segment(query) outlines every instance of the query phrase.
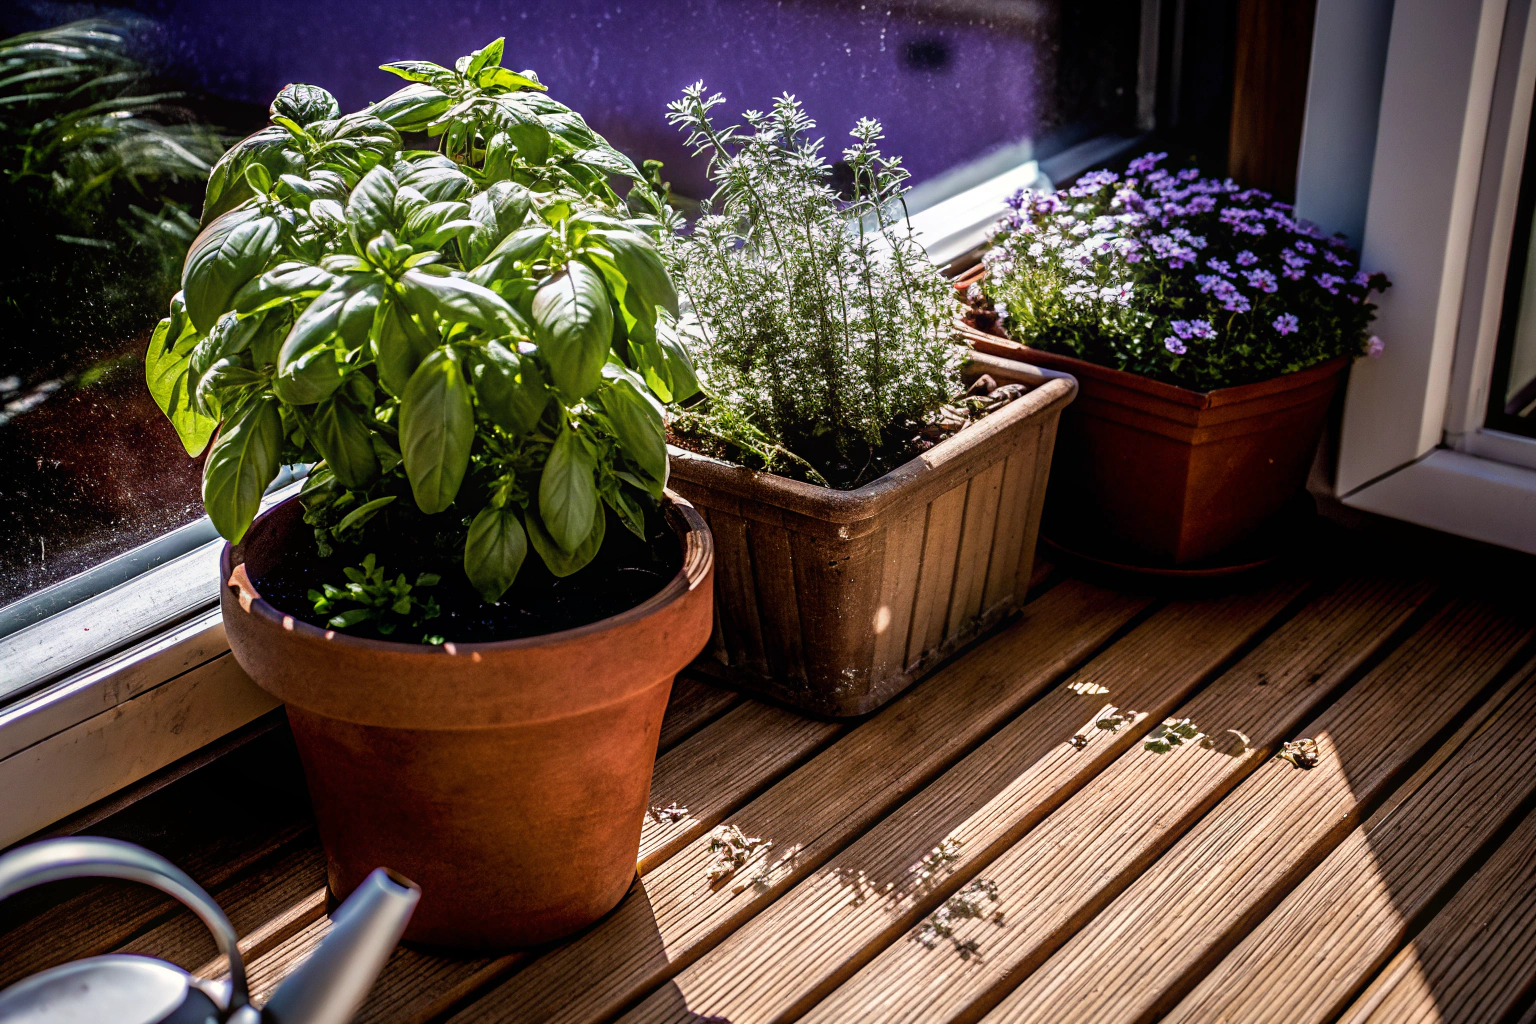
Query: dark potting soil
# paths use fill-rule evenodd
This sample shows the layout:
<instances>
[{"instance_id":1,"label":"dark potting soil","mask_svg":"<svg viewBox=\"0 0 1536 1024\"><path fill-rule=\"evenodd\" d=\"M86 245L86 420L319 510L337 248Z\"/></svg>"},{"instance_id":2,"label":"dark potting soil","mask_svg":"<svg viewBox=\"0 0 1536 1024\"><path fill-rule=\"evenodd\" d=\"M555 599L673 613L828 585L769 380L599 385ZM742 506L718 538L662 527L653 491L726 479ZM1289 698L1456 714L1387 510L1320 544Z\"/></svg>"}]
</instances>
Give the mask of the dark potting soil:
<instances>
[{"instance_id":1,"label":"dark potting soil","mask_svg":"<svg viewBox=\"0 0 1536 1024\"><path fill-rule=\"evenodd\" d=\"M431 635L456 644L502 641L552 633L585 625L627 611L658 593L681 570L681 545L660 514L647 515L648 539L642 542L605 509L608 516L605 541L595 560L569 577L554 577L531 547L515 582L496 604L489 604L473 589L459 564L449 565L407 550L375 550L378 565L384 567L386 581L402 573L413 582L422 571L441 575L440 583L410 593L435 600L440 614L413 627L405 617L391 616L398 625L388 636L380 633L373 619L341 631L347 635L414 644ZM324 560L315 555L311 533L307 529L295 531L292 553L274 570L253 581L260 595L276 608L323 629L336 610L319 614L307 594L328 583L343 589L348 582L342 570L359 564L367 551L349 551ZM341 609L359 606L345 603Z\"/></svg>"}]
</instances>

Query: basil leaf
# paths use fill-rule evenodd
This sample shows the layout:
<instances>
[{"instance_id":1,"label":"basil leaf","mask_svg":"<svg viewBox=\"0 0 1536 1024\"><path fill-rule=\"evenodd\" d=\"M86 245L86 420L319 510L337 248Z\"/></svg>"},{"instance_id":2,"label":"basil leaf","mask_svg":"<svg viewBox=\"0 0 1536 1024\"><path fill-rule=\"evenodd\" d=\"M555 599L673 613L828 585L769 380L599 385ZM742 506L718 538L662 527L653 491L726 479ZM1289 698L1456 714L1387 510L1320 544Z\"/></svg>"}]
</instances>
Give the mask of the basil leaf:
<instances>
[{"instance_id":1,"label":"basil leaf","mask_svg":"<svg viewBox=\"0 0 1536 1024\"><path fill-rule=\"evenodd\" d=\"M560 273L539 288L533 298L532 311L541 353L548 364L556 389L571 402L581 399L597 387L612 340L613 320L609 297L600 274L582 262L573 261Z\"/></svg>"},{"instance_id":2,"label":"basil leaf","mask_svg":"<svg viewBox=\"0 0 1536 1024\"><path fill-rule=\"evenodd\" d=\"M259 509L262 496L279 469L283 432L277 404L269 398L259 397L243 405L224 425L210 451L204 467L203 498L206 511L221 536L233 544L242 539Z\"/></svg>"},{"instance_id":3,"label":"basil leaf","mask_svg":"<svg viewBox=\"0 0 1536 1024\"><path fill-rule=\"evenodd\" d=\"M431 202L467 200L475 191L475 184L456 162L447 157L434 153L427 156L400 162L395 169L400 185L417 190Z\"/></svg>"},{"instance_id":4,"label":"basil leaf","mask_svg":"<svg viewBox=\"0 0 1536 1024\"><path fill-rule=\"evenodd\" d=\"M322 268L308 264L292 261L279 264L240 288L232 300L232 308L239 314L246 315L300 299L315 297L335 283L335 276Z\"/></svg>"},{"instance_id":5,"label":"basil leaf","mask_svg":"<svg viewBox=\"0 0 1536 1024\"><path fill-rule=\"evenodd\" d=\"M270 114L275 117L282 116L290 119L301 126L306 126L312 122L340 117L339 105L333 95L321 87L304 84L290 84L281 90L270 106Z\"/></svg>"},{"instance_id":6,"label":"basil leaf","mask_svg":"<svg viewBox=\"0 0 1536 1024\"><path fill-rule=\"evenodd\" d=\"M599 505L596 511L590 532L574 552L569 553L561 549L548 532L541 520L537 508L533 505L527 509L524 519L530 543L552 574L558 577L569 576L588 565L601 548L605 536L606 516Z\"/></svg>"},{"instance_id":7,"label":"basil leaf","mask_svg":"<svg viewBox=\"0 0 1536 1024\"><path fill-rule=\"evenodd\" d=\"M430 310L448 324L462 323L501 334L528 335L528 328L521 315L491 290L460 277L433 275L419 268L412 268L401 275L399 282L402 296L411 310L421 316Z\"/></svg>"},{"instance_id":8,"label":"basil leaf","mask_svg":"<svg viewBox=\"0 0 1536 1024\"><path fill-rule=\"evenodd\" d=\"M409 381L421 362L432 349L432 341L397 301L387 298L378 317L374 339L374 357L380 381L389 392L397 397L403 394Z\"/></svg>"},{"instance_id":9,"label":"basil leaf","mask_svg":"<svg viewBox=\"0 0 1536 1024\"><path fill-rule=\"evenodd\" d=\"M418 507L428 514L445 511L455 499L468 464L474 433L474 416L468 384L451 349L442 347L433 350L415 371L404 390L400 407L400 438L405 466Z\"/></svg>"},{"instance_id":10,"label":"basil leaf","mask_svg":"<svg viewBox=\"0 0 1536 1024\"><path fill-rule=\"evenodd\" d=\"M349 529L362 526L382 509L396 500L397 495L388 495L370 501L358 507L341 519L335 528L335 532L339 534Z\"/></svg>"},{"instance_id":11,"label":"basil leaf","mask_svg":"<svg viewBox=\"0 0 1536 1024\"><path fill-rule=\"evenodd\" d=\"M691 356L676 330L675 324L664 318L658 317L656 324L656 340L664 355L667 373L670 380L671 401L682 402L698 393L700 389ZM665 401L669 401L668 397L658 394Z\"/></svg>"},{"instance_id":12,"label":"basil leaf","mask_svg":"<svg viewBox=\"0 0 1536 1024\"><path fill-rule=\"evenodd\" d=\"M369 171L359 182L349 198L346 208L346 218L355 247L359 253L365 252L368 242L382 233L398 227L394 214L395 200L400 187L396 179L387 167L379 166Z\"/></svg>"},{"instance_id":13,"label":"basil leaf","mask_svg":"<svg viewBox=\"0 0 1536 1024\"><path fill-rule=\"evenodd\" d=\"M567 427L561 427L540 476L538 499L540 519L557 545L567 554L574 553L591 532L593 515L600 512L595 478L596 462L592 454L577 433Z\"/></svg>"},{"instance_id":14,"label":"basil leaf","mask_svg":"<svg viewBox=\"0 0 1536 1024\"><path fill-rule=\"evenodd\" d=\"M513 277L521 280L524 276L516 270L515 264L533 261L544 252L548 242L554 237L554 233L547 225L536 223L521 228L508 235L470 272L468 279L478 284L493 288L502 278Z\"/></svg>"},{"instance_id":15,"label":"basil leaf","mask_svg":"<svg viewBox=\"0 0 1536 1024\"><path fill-rule=\"evenodd\" d=\"M173 426L188 455L194 457L202 453L217 426L217 421L201 414L194 407L193 385L189 380L190 350L176 352L177 339L170 336L178 318L174 316L160 321L153 334L145 358L146 385L154 401Z\"/></svg>"},{"instance_id":16,"label":"basil leaf","mask_svg":"<svg viewBox=\"0 0 1536 1024\"><path fill-rule=\"evenodd\" d=\"M467 78L474 79L482 70L499 65L502 58L504 47L504 37L499 37L486 46L473 52L469 63L464 73Z\"/></svg>"},{"instance_id":17,"label":"basil leaf","mask_svg":"<svg viewBox=\"0 0 1536 1024\"><path fill-rule=\"evenodd\" d=\"M668 460L662 416L651 400L625 379L613 380L598 392L598 398L614 429L616 437L625 455L649 476L664 485L668 479Z\"/></svg>"},{"instance_id":18,"label":"basil leaf","mask_svg":"<svg viewBox=\"0 0 1536 1024\"><path fill-rule=\"evenodd\" d=\"M532 430L541 417L550 397L547 386L532 359L522 357L494 340L472 358L470 373L481 411L494 423L513 435L525 434Z\"/></svg>"},{"instance_id":19,"label":"basil leaf","mask_svg":"<svg viewBox=\"0 0 1536 1024\"><path fill-rule=\"evenodd\" d=\"M468 216L476 222L477 227L461 238L460 244L465 266L471 268L479 266L491 252L508 236L523 224L531 206L530 192L524 187L511 181L497 181L470 201Z\"/></svg>"},{"instance_id":20,"label":"basil leaf","mask_svg":"<svg viewBox=\"0 0 1536 1024\"><path fill-rule=\"evenodd\" d=\"M526 556L528 543L523 524L512 510L486 507L479 512L471 523L465 545L464 564L466 574L471 583L487 602L495 603L513 583Z\"/></svg>"},{"instance_id":21,"label":"basil leaf","mask_svg":"<svg viewBox=\"0 0 1536 1024\"><path fill-rule=\"evenodd\" d=\"M370 112L360 110L337 119L316 122L308 128L316 138L322 141L320 152L326 160L336 163L356 174L363 174L376 166L400 147L400 137L395 128Z\"/></svg>"},{"instance_id":22,"label":"basil leaf","mask_svg":"<svg viewBox=\"0 0 1536 1024\"><path fill-rule=\"evenodd\" d=\"M438 249L450 238L467 233L479 226L477 222L469 218L470 204L456 201L440 201L422 206L409 215L403 229L402 240L412 244L417 249Z\"/></svg>"},{"instance_id":23,"label":"basil leaf","mask_svg":"<svg viewBox=\"0 0 1536 1024\"><path fill-rule=\"evenodd\" d=\"M379 280L372 280L353 293L344 303L337 320L337 331L349 351L362 347L368 340L379 307L385 294L385 283Z\"/></svg>"},{"instance_id":24,"label":"basil leaf","mask_svg":"<svg viewBox=\"0 0 1536 1024\"><path fill-rule=\"evenodd\" d=\"M404 132L422 131L448 109L452 101L448 94L430 84L414 84L401 89L371 106L370 112L399 131ZM386 65L385 69L401 74L396 68ZM424 77L413 81L425 82L430 80ZM402 73L401 77L411 77ZM446 74L453 74L442 69Z\"/></svg>"},{"instance_id":25,"label":"basil leaf","mask_svg":"<svg viewBox=\"0 0 1536 1024\"><path fill-rule=\"evenodd\" d=\"M205 226L250 199L253 194L245 178L245 169L253 163L261 163L275 179L283 174L303 174L306 168L305 160L294 148L293 136L284 128L273 126L261 130L235 144L216 162L210 173L200 222Z\"/></svg>"},{"instance_id":26,"label":"basil leaf","mask_svg":"<svg viewBox=\"0 0 1536 1024\"><path fill-rule=\"evenodd\" d=\"M188 316L200 332L207 333L222 314L230 309L235 293L262 272L282 241L284 223L256 208L242 208L223 215L208 225L192 243L183 269L182 288Z\"/></svg>"},{"instance_id":27,"label":"basil leaf","mask_svg":"<svg viewBox=\"0 0 1536 1024\"><path fill-rule=\"evenodd\" d=\"M623 280L624 286L615 286L615 292L622 298L628 288L636 289L651 306L665 308L675 316L678 311L677 295L660 254L650 237L628 230L612 230L597 227L585 235L585 244L599 250L593 255L608 256L606 261ZM599 266L612 283L612 273L600 262Z\"/></svg>"},{"instance_id":28,"label":"basil leaf","mask_svg":"<svg viewBox=\"0 0 1536 1024\"><path fill-rule=\"evenodd\" d=\"M578 151L571 158L575 161L593 167L609 175L624 176L636 181L645 181L644 177L629 157L610 146L600 145Z\"/></svg>"},{"instance_id":29,"label":"basil leaf","mask_svg":"<svg viewBox=\"0 0 1536 1024\"><path fill-rule=\"evenodd\" d=\"M476 85L483 89L501 89L510 91L520 89L548 90L546 86L527 74L514 72L507 68L486 68L474 76Z\"/></svg>"},{"instance_id":30,"label":"basil leaf","mask_svg":"<svg viewBox=\"0 0 1536 1024\"><path fill-rule=\"evenodd\" d=\"M305 425L307 435L341 484L351 490L364 490L379 478L380 465L372 445L372 434L363 417L347 402L332 398L319 404Z\"/></svg>"},{"instance_id":31,"label":"basil leaf","mask_svg":"<svg viewBox=\"0 0 1536 1024\"><path fill-rule=\"evenodd\" d=\"M610 493L604 495L606 501L615 512L623 525L642 541L647 540L643 509L632 497L621 489L616 488Z\"/></svg>"},{"instance_id":32,"label":"basil leaf","mask_svg":"<svg viewBox=\"0 0 1536 1024\"><path fill-rule=\"evenodd\" d=\"M412 82L452 82L456 77L455 73L449 69L428 61L397 61L381 65L380 69Z\"/></svg>"}]
</instances>

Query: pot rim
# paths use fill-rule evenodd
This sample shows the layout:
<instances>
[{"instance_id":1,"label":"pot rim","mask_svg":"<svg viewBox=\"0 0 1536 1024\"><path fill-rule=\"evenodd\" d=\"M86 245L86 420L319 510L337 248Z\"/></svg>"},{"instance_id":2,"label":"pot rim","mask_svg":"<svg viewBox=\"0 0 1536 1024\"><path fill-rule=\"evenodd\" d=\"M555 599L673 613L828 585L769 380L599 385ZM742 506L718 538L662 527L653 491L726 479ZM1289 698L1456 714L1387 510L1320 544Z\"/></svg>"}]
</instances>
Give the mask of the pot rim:
<instances>
[{"instance_id":1,"label":"pot rim","mask_svg":"<svg viewBox=\"0 0 1536 1024\"><path fill-rule=\"evenodd\" d=\"M231 565L235 545L225 541L219 558L222 585L238 591L236 599L244 610L278 628L347 648L426 658L499 654L568 644L645 619L678 601L709 579L714 559L713 538L704 519L689 501L668 488L661 507L682 548L682 567L655 595L621 613L570 629L507 640L466 643L448 641L441 645L428 645L360 637L316 626L276 608L262 597L245 571L245 561ZM300 499L295 495L260 514L262 519Z\"/></svg>"},{"instance_id":2,"label":"pot rim","mask_svg":"<svg viewBox=\"0 0 1536 1024\"><path fill-rule=\"evenodd\" d=\"M1167 383L1144 375L1099 364L1073 356L1033 348L1008 336L976 327L962 313L955 318L956 329L969 340L1009 346L1028 358L1041 357L1067 365L1077 375L1090 377L1159 396L1179 404L1202 409L1245 401L1268 394L1301 386L1336 374L1353 362L1353 356L1339 356L1293 372L1248 383L1203 391ZM980 264L957 277L952 285L960 292L980 278L982 269Z\"/></svg>"},{"instance_id":3,"label":"pot rim","mask_svg":"<svg viewBox=\"0 0 1536 1024\"><path fill-rule=\"evenodd\" d=\"M814 484L669 445L669 454L708 477L699 483L722 488L739 497L761 500L764 488L796 506L796 511L835 523L848 524L871 518L910 489L915 482L940 471L945 465L965 456L1021 420L1075 400L1079 389L1076 377L1069 372L1033 366L981 352L969 353L969 367L1033 380L1037 384L1032 391L859 488L846 490Z\"/></svg>"}]
</instances>

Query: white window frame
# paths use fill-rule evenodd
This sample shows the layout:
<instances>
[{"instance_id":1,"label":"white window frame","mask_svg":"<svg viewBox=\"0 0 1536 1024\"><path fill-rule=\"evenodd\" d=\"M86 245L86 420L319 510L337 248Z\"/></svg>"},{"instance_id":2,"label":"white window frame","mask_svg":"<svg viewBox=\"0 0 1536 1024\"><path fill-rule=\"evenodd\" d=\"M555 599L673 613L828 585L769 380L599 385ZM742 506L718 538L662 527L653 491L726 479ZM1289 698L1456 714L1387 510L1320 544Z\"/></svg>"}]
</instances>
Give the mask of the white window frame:
<instances>
[{"instance_id":1,"label":"white window frame","mask_svg":"<svg viewBox=\"0 0 1536 1024\"><path fill-rule=\"evenodd\" d=\"M1529 0L1398 0L1392 11L1364 230L1362 264L1391 277L1394 287L1380 299L1376 331L1388 346L1380 359L1358 361L1352 369L1345 404L1334 493L1346 505L1527 552L1536 552L1536 441L1483 428L1536 73L1536 24ZM1303 153L1328 147L1322 133L1341 106L1327 80L1339 64L1318 62L1315 48ZM1347 0L1323 0L1319 12L1338 6ZM1307 195L1298 193L1298 207L1305 216Z\"/></svg>"}]
</instances>

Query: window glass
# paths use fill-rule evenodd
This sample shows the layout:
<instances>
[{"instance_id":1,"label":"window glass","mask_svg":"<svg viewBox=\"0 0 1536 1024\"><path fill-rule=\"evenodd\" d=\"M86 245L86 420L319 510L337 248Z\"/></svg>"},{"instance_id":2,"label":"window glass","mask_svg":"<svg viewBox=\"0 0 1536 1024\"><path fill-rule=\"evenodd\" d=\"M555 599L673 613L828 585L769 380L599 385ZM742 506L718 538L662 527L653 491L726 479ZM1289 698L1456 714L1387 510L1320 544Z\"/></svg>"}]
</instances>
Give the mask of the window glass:
<instances>
[{"instance_id":1,"label":"window glass","mask_svg":"<svg viewBox=\"0 0 1536 1024\"><path fill-rule=\"evenodd\" d=\"M836 155L858 117L875 117L886 126L886 151L901 154L917 185L1003 153L1037 159L1095 135L1135 131L1142 0L1107 0L1089 5L1043 0L681 0L664 4L594 0L510 4L441 0L384 0L366 5L276 0L214 5L199 0L139 0L131 8L88 8L107 20L97 65L56 74L102 75L111 66L127 75L124 88L101 84L114 128L133 121L133 135L31 173L47 139L35 126L61 113L58 101L0 98L19 119L0 130L0 167L9 194L0 211L10 244L29 253L2 273L6 324L0 330L0 551L0 604L5 604L200 516L198 463L187 458L144 387L141 354L176 285L178 266L200 211L205 166L223 145L262 126L267 102L288 82L314 82L333 91L345 112L383 97L402 83L377 69L385 61L416 58L445 62L505 35L507 66L534 68L552 92L634 160L657 159L680 197L704 197L704 174L665 119L665 105L696 79L727 96L727 112L766 107L783 91L801 97ZM3 35L62 25L85 7L39 5L0 14ZM142 158L145 139L162 164L125 169L123 160ZM110 168L103 188L85 186Z\"/></svg>"},{"instance_id":2,"label":"window glass","mask_svg":"<svg viewBox=\"0 0 1536 1024\"><path fill-rule=\"evenodd\" d=\"M1536 200L1536 131L1529 138L1506 281L1506 294L1498 349L1496 353L1487 422L1489 427L1536 437L1536 257L1536 233L1532 230Z\"/></svg>"}]
</instances>

